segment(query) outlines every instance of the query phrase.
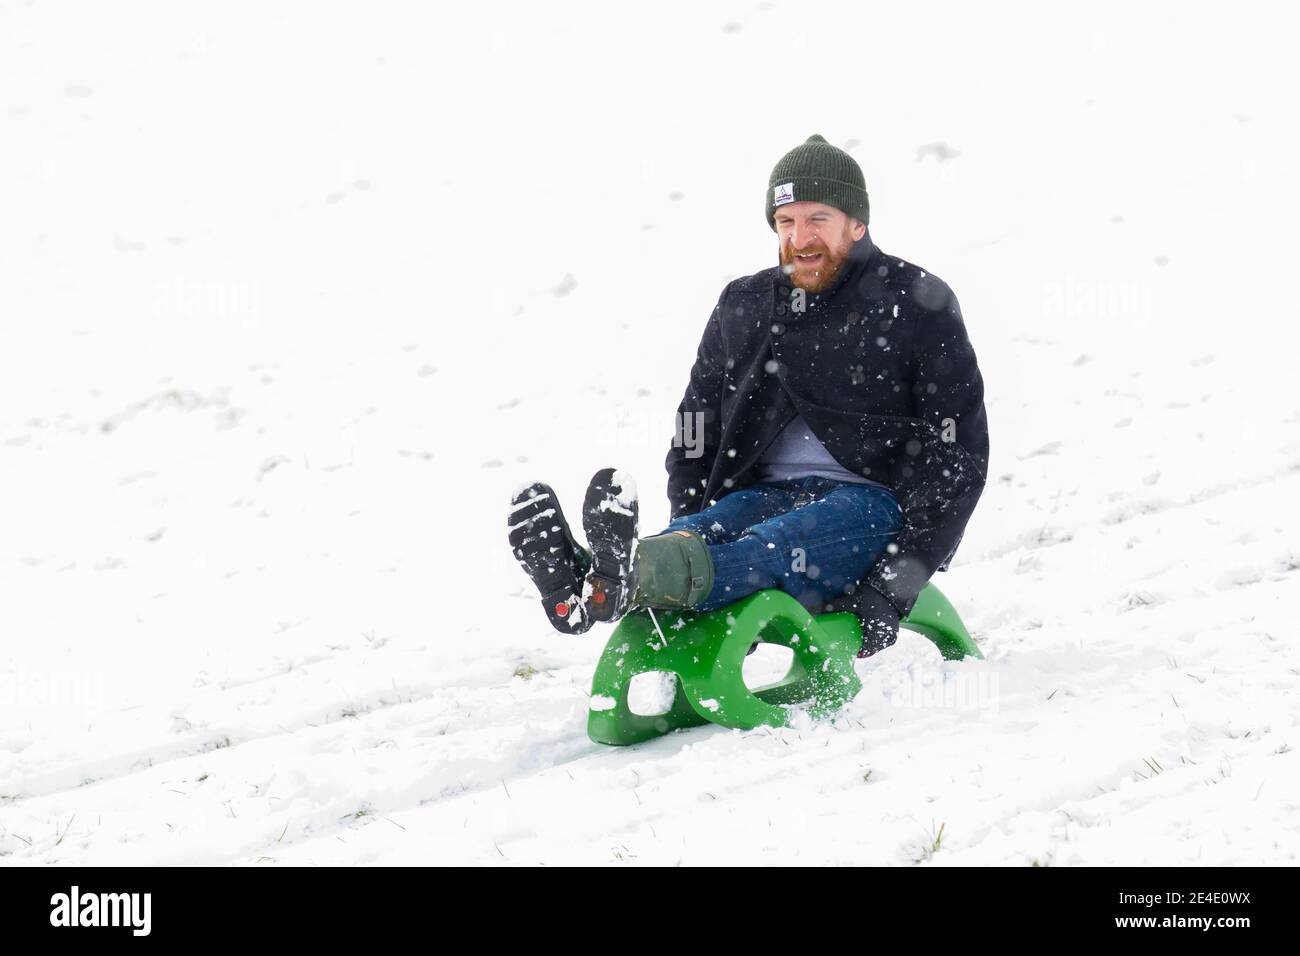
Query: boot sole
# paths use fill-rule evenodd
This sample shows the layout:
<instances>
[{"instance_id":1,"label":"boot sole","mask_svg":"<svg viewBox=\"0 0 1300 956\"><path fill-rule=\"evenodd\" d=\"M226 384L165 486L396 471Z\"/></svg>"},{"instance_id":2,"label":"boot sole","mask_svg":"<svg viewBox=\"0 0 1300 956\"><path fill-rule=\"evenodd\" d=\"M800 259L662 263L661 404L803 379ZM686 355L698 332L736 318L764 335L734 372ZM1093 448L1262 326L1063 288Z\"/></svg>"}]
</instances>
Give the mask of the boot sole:
<instances>
[{"instance_id":1,"label":"boot sole","mask_svg":"<svg viewBox=\"0 0 1300 956\"><path fill-rule=\"evenodd\" d=\"M612 468L604 468L593 476L584 501L583 522L589 546L592 552L592 567L587 576L583 594L587 617L593 621L610 622L621 616L626 609L629 598L629 577L637 535L639 509L635 486L630 479Z\"/></svg>"},{"instance_id":2,"label":"boot sole","mask_svg":"<svg viewBox=\"0 0 1300 956\"><path fill-rule=\"evenodd\" d=\"M510 545L516 559L542 597L543 608L551 625L560 633L577 634L585 632L592 624L586 618L582 599L583 583L578 556L578 547L554 490L548 484L537 482L513 496L508 520Z\"/></svg>"}]
</instances>

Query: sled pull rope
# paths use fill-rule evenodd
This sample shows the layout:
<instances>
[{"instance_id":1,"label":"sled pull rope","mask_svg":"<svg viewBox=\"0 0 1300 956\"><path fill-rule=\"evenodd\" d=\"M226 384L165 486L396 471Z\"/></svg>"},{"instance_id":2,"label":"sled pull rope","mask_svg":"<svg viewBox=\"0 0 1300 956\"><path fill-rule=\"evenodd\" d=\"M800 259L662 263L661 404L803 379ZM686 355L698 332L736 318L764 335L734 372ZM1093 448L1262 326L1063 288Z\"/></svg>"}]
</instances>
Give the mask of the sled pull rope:
<instances>
[{"instance_id":1,"label":"sled pull rope","mask_svg":"<svg viewBox=\"0 0 1300 956\"><path fill-rule=\"evenodd\" d=\"M668 643L667 639L663 632L655 615L653 608L647 607L646 609L649 613L656 631L661 639L665 648Z\"/></svg>"}]
</instances>

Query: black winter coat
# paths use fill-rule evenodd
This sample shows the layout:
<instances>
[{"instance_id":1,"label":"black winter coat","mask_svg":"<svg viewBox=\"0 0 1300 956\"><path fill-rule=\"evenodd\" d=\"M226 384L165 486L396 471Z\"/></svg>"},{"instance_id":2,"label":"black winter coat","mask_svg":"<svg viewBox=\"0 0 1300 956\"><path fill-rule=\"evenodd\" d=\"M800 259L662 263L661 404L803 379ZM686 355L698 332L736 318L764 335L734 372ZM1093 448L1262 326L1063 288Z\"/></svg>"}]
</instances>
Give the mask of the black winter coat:
<instances>
[{"instance_id":1,"label":"black winter coat","mask_svg":"<svg viewBox=\"0 0 1300 956\"><path fill-rule=\"evenodd\" d=\"M955 295L939 277L878 249L868 234L858 241L835 284L820 295L798 292L779 266L728 283L706 326L678 413L678 423L703 421L703 455L691 458L680 430L665 460L672 517L697 512L725 495L757 481L756 461L797 412L842 466L893 488L905 517L896 552L884 554L865 581L905 615L932 574L947 567L985 484L989 447L982 380Z\"/></svg>"}]
</instances>

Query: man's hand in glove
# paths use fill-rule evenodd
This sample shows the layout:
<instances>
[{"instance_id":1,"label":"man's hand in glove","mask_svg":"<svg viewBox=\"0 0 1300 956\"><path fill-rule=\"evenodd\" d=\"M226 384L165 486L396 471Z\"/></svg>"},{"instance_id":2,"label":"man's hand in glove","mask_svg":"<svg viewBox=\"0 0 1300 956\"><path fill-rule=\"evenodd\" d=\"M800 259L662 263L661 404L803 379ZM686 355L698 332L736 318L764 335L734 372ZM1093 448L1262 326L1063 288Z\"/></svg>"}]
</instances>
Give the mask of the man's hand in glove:
<instances>
[{"instance_id":1,"label":"man's hand in glove","mask_svg":"<svg viewBox=\"0 0 1300 956\"><path fill-rule=\"evenodd\" d=\"M848 611L858 616L862 627L862 646L858 653L859 658L868 657L890 646L897 640L901 616L888 600L870 585L860 584L853 594L846 594L828 603L824 612Z\"/></svg>"}]
</instances>

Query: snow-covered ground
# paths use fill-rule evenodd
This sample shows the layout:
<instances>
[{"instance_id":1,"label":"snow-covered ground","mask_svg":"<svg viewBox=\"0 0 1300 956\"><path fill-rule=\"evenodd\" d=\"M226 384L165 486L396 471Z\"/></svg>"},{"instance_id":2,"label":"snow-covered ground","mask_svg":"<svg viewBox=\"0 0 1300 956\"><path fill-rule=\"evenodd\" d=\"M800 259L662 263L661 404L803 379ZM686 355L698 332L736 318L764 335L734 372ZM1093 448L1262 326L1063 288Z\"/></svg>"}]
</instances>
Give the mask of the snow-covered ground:
<instances>
[{"instance_id":1,"label":"snow-covered ground","mask_svg":"<svg viewBox=\"0 0 1300 956\"><path fill-rule=\"evenodd\" d=\"M887 4L737 3L516 4L0 3L0 860L9 863L448 863L1295 864L1300 804L1300 416L1294 214L1300 203L1294 4ZM614 464L637 475L646 529L666 522L662 461L699 333L725 281L776 262L759 198L776 158L815 131L854 152L867 174L876 242L942 276L958 293L987 383L993 454L989 484L952 571L938 582L962 611L988 659L947 664L915 634L859 666L866 688L840 721L742 733L708 726L623 750L592 744L585 735L588 683L608 628L571 640L552 632L505 543L510 490L534 477L552 482L572 512L595 469Z\"/></svg>"}]
</instances>

